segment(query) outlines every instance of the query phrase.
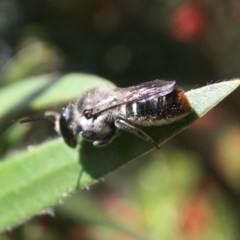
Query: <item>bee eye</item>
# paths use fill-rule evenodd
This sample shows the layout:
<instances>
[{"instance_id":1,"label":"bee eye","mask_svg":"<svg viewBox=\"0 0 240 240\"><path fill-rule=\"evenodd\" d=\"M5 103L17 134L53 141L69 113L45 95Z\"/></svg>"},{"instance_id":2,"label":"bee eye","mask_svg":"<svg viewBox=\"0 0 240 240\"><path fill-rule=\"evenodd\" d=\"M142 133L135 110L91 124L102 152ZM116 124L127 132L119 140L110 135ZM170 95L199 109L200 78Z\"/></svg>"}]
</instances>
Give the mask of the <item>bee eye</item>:
<instances>
[{"instance_id":1,"label":"bee eye","mask_svg":"<svg viewBox=\"0 0 240 240\"><path fill-rule=\"evenodd\" d=\"M92 110L90 109L85 109L83 112L84 118L85 116L88 120L89 119L93 117L92 112Z\"/></svg>"},{"instance_id":2,"label":"bee eye","mask_svg":"<svg viewBox=\"0 0 240 240\"><path fill-rule=\"evenodd\" d=\"M69 123L66 118L62 113L59 120L60 131L62 136L64 140L70 147L75 148L77 144L77 137L73 130L70 126Z\"/></svg>"}]
</instances>

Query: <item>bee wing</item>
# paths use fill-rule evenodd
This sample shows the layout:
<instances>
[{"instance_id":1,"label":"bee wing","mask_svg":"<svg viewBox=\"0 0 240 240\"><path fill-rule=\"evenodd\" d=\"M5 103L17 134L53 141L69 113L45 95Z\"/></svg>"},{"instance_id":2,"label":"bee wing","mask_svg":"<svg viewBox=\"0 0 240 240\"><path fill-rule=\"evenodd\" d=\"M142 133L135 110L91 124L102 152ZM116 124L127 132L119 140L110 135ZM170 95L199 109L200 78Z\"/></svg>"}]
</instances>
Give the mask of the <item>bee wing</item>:
<instances>
[{"instance_id":1,"label":"bee wing","mask_svg":"<svg viewBox=\"0 0 240 240\"><path fill-rule=\"evenodd\" d=\"M113 95L107 99L104 100L98 103L92 110L92 115L96 115L100 113L115 107L123 104L132 102L137 100L138 101L149 98L156 95L159 97L164 96L169 93L174 89L175 85L175 81L173 81L157 80L159 79L147 82L146 82L133 86L125 88L117 88L113 91Z\"/></svg>"}]
</instances>

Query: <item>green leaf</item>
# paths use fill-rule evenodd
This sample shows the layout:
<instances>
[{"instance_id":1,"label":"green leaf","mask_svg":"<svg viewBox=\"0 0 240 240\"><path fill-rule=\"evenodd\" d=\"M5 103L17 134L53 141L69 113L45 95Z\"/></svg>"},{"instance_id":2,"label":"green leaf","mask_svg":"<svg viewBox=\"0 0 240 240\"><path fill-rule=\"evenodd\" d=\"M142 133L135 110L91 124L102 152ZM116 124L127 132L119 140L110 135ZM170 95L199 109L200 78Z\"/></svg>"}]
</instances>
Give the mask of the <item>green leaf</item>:
<instances>
[{"instance_id":1,"label":"green leaf","mask_svg":"<svg viewBox=\"0 0 240 240\"><path fill-rule=\"evenodd\" d=\"M0 164L0 230L3 230L21 222L55 204L60 200L67 196L77 188L83 188L91 184L131 160L141 155L153 150L151 146L134 136L124 133L117 138L112 144L102 148L96 148L86 141L80 140L79 149L71 149L66 146L61 138L47 142L35 147L30 147L24 152L16 154ZM190 124L195 120L202 116L240 85L240 80L234 80L223 82L210 85L187 92L186 94L195 112L193 112L183 119L166 126L150 128L148 132L161 144L175 135ZM35 101L36 106L40 106L44 100L43 98L38 105Z\"/></svg>"},{"instance_id":2,"label":"green leaf","mask_svg":"<svg viewBox=\"0 0 240 240\"><path fill-rule=\"evenodd\" d=\"M64 76L50 74L41 76L29 78L6 86L0 89L0 102L5 104L1 104L0 113L0 118L7 116L9 114L13 115L17 112L19 112L29 107L36 110L44 108L50 105L62 103L70 100L79 96L83 92L90 88L92 88L100 85L102 86L104 85L113 86L113 84L106 80L100 77L94 75L88 74L68 74Z\"/></svg>"}]
</instances>

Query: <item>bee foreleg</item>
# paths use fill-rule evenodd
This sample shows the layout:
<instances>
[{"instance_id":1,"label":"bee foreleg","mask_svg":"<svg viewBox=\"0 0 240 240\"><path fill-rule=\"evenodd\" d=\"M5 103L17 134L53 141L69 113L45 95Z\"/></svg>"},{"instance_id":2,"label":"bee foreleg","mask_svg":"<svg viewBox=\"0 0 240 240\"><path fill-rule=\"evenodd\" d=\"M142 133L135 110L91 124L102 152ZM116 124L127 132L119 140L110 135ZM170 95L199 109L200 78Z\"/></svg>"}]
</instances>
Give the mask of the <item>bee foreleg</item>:
<instances>
[{"instance_id":1,"label":"bee foreleg","mask_svg":"<svg viewBox=\"0 0 240 240\"><path fill-rule=\"evenodd\" d=\"M154 146L158 149L159 149L158 144L147 134L142 130L133 125L127 121L120 118L119 118L115 120L115 126L120 130L126 131L135 135Z\"/></svg>"},{"instance_id":2,"label":"bee foreleg","mask_svg":"<svg viewBox=\"0 0 240 240\"><path fill-rule=\"evenodd\" d=\"M95 139L93 142L93 145L96 147L102 147L107 145L111 143L113 140L114 139L118 136L118 132L114 131L111 134L106 137L102 138Z\"/></svg>"},{"instance_id":3,"label":"bee foreleg","mask_svg":"<svg viewBox=\"0 0 240 240\"><path fill-rule=\"evenodd\" d=\"M116 136L110 136L106 138L93 141L93 145L96 147L103 147L111 143L112 141Z\"/></svg>"},{"instance_id":4,"label":"bee foreleg","mask_svg":"<svg viewBox=\"0 0 240 240\"><path fill-rule=\"evenodd\" d=\"M107 139L95 140L93 143L93 145L96 147L102 147L108 145L111 141L112 143L112 138L109 139L105 138Z\"/></svg>"}]
</instances>

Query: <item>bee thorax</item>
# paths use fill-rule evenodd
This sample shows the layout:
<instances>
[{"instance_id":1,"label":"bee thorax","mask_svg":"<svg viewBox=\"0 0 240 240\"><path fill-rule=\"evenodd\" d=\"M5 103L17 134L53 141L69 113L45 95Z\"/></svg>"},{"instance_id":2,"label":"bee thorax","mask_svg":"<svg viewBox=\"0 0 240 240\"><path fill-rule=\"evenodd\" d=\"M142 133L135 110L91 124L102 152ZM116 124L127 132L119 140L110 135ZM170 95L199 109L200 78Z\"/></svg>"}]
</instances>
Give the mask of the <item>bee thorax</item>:
<instances>
[{"instance_id":1,"label":"bee thorax","mask_svg":"<svg viewBox=\"0 0 240 240\"><path fill-rule=\"evenodd\" d=\"M79 125L81 126L82 131L80 132L83 137L88 138L89 138L89 140L97 138L105 138L103 137L110 135L113 130L112 124L108 122L107 121L107 117L104 115L100 115L95 118L91 118L87 119L86 117L82 116L79 121Z\"/></svg>"}]
</instances>

